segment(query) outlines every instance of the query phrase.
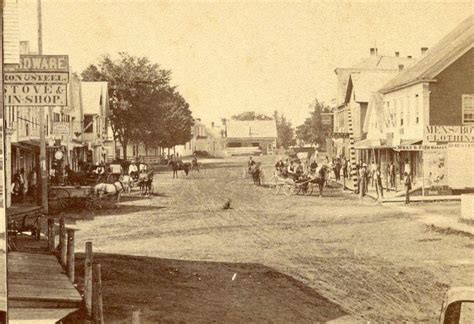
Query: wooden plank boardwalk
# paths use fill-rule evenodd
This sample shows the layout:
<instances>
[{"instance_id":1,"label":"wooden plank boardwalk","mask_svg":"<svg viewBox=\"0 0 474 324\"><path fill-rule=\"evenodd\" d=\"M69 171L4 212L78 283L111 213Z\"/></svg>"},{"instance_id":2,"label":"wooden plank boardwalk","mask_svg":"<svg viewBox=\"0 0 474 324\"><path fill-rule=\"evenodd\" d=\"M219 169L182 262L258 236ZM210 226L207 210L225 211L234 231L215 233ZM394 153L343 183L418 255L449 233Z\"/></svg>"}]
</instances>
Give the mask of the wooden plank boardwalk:
<instances>
[{"instance_id":1,"label":"wooden plank boardwalk","mask_svg":"<svg viewBox=\"0 0 474 324\"><path fill-rule=\"evenodd\" d=\"M8 295L9 323L55 323L83 306L83 298L68 277L55 255L48 251L48 240L43 236L37 241L33 236L21 234L16 237L16 250L8 252L7 268L8 272ZM15 210L12 217L9 216L9 220L23 218L25 214L32 215L38 212L37 208L29 207Z\"/></svg>"}]
</instances>

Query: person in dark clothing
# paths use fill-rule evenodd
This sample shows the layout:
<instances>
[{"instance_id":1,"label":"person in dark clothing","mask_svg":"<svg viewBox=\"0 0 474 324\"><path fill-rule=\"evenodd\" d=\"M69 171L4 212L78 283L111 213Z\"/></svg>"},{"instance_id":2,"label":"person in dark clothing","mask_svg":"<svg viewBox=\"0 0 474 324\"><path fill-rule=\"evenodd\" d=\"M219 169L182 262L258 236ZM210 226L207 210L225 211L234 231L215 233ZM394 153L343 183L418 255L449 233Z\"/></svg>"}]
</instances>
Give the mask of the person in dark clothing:
<instances>
[{"instance_id":1,"label":"person in dark clothing","mask_svg":"<svg viewBox=\"0 0 474 324\"><path fill-rule=\"evenodd\" d=\"M249 157L248 166L248 170L250 171L252 167L256 164L252 157L252 156Z\"/></svg>"},{"instance_id":2,"label":"person in dark clothing","mask_svg":"<svg viewBox=\"0 0 474 324\"><path fill-rule=\"evenodd\" d=\"M377 198L378 200L383 199L383 193L382 178L381 174L380 167L381 166L377 165L374 175L375 186L377 194Z\"/></svg>"},{"instance_id":3,"label":"person in dark clothing","mask_svg":"<svg viewBox=\"0 0 474 324\"><path fill-rule=\"evenodd\" d=\"M389 184L391 188L396 188L396 180L395 182L396 174L396 169L394 163L393 165L393 161L392 160L388 166L388 170L387 171L389 179Z\"/></svg>"},{"instance_id":4,"label":"person in dark clothing","mask_svg":"<svg viewBox=\"0 0 474 324\"><path fill-rule=\"evenodd\" d=\"M405 203L408 204L409 204L410 200L410 191L412 187L411 175L407 172L405 172L404 175L405 194L405 199L406 197Z\"/></svg>"},{"instance_id":5,"label":"person in dark clothing","mask_svg":"<svg viewBox=\"0 0 474 324\"><path fill-rule=\"evenodd\" d=\"M334 166L334 170L336 181L339 181L340 179L341 163L339 159L336 159Z\"/></svg>"}]
</instances>

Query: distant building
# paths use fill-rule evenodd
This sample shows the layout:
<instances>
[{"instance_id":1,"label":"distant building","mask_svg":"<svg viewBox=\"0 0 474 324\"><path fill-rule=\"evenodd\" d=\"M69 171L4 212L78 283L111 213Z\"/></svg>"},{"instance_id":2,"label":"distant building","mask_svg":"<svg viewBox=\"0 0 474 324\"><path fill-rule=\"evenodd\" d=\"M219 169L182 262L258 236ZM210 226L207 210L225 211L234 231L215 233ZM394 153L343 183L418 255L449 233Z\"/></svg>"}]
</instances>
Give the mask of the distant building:
<instances>
[{"instance_id":1,"label":"distant building","mask_svg":"<svg viewBox=\"0 0 474 324\"><path fill-rule=\"evenodd\" d=\"M192 128L192 139L183 145L179 145L173 150L182 156L191 156L195 152L214 157L224 157L224 149L223 128L217 126L213 123L209 126L205 125L200 119L195 119L194 125Z\"/></svg>"},{"instance_id":2,"label":"distant building","mask_svg":"<svg viewBox=\"0 0 474 324\"><path fill-rule=\"evenodd\" d=\"M276 124L275 120L261 120L245 121L227 120L224 133L225 139L225 151L228 156L240 154L245 154L254 152L264 154L272 154L276 148L277 134Z\"/></svg>"}]
</instances>

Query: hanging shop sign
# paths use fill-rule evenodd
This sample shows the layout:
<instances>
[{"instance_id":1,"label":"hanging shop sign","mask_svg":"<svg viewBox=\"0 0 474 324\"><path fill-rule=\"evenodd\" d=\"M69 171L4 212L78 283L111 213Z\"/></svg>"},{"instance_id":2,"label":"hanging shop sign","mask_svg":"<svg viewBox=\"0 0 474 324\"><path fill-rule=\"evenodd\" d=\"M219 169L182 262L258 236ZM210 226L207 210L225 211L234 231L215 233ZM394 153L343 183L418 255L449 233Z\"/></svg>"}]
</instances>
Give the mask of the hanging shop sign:
<instances>
[{"instance_id":1,"label":"hanging shop sign","mask_svg":"<svg viewBox=\"0 0 474 324\"><path fill-rule=\"evenodd\" d=\"M453 142L474 142L474 125L456 126L435 126L431 125L425 127L424 132L426 141L431 142L446 142L444 143Z\"/></svg>"},{"instance_id":2,"label":"hanging shop sign","mask_svg":"<svg viewBox=\"0 0 474 324\"><path fill-rule=\"evenodd\" d=\"M67 106L67 84L4 84L4 101L6 106Z\"/></svg>"},{"instance_id":3,"label":"hanging shop sign","mask_svg":"<svg viewBox=\"0 0 474 324\"><path fill-rule=\"evenodd\" d=\"M68 55L20 55L20 63L18 71L27 72L69 72L69 64Z\"/></svg>"},{"instance_id":4,"label":"hanging shop sign","mask_svg":"<svg viewBox=\"0 0 474 324\"><path fill-rule=\"evenodd\" d=\"M69 72L37 72L33 73L29 72L4 72L4 84L42 84L46 83L61 84L67 84L69 81Z\"/></svg>"},{"instance_id":5,"label":"hanging shop sign","mask_svg":"<svg viewBox=\"0 0 474 324\"><path fill-rule=\"evenodd\" d=\"M68 122L54 122L53 125L53 135L56 136L66 136L70 134L70 126Z\"/></svg>"}]
</instances>

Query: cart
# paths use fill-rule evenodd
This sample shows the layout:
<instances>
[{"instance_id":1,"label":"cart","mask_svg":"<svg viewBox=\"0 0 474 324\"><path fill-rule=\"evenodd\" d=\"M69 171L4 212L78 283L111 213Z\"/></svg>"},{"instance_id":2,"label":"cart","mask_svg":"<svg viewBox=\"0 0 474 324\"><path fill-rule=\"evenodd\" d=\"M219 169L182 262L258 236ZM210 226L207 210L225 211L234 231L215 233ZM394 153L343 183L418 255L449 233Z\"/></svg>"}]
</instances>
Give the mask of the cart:
<instances>
[{"instance_id":1,"label":"cart","mask_svg":"<svg viewBox=\"0 0 474 324\"><path fill-rule=\"evenodd\" d=\"M48 195L48 207L50 214L55 215L72 207L80 209L85 208L90 210L104 207L106 205L115 205L118 200L118 193L113 193L101 195L96 195L93 189L93 186L51 186Z\"/></svg>"}]
</instances>

